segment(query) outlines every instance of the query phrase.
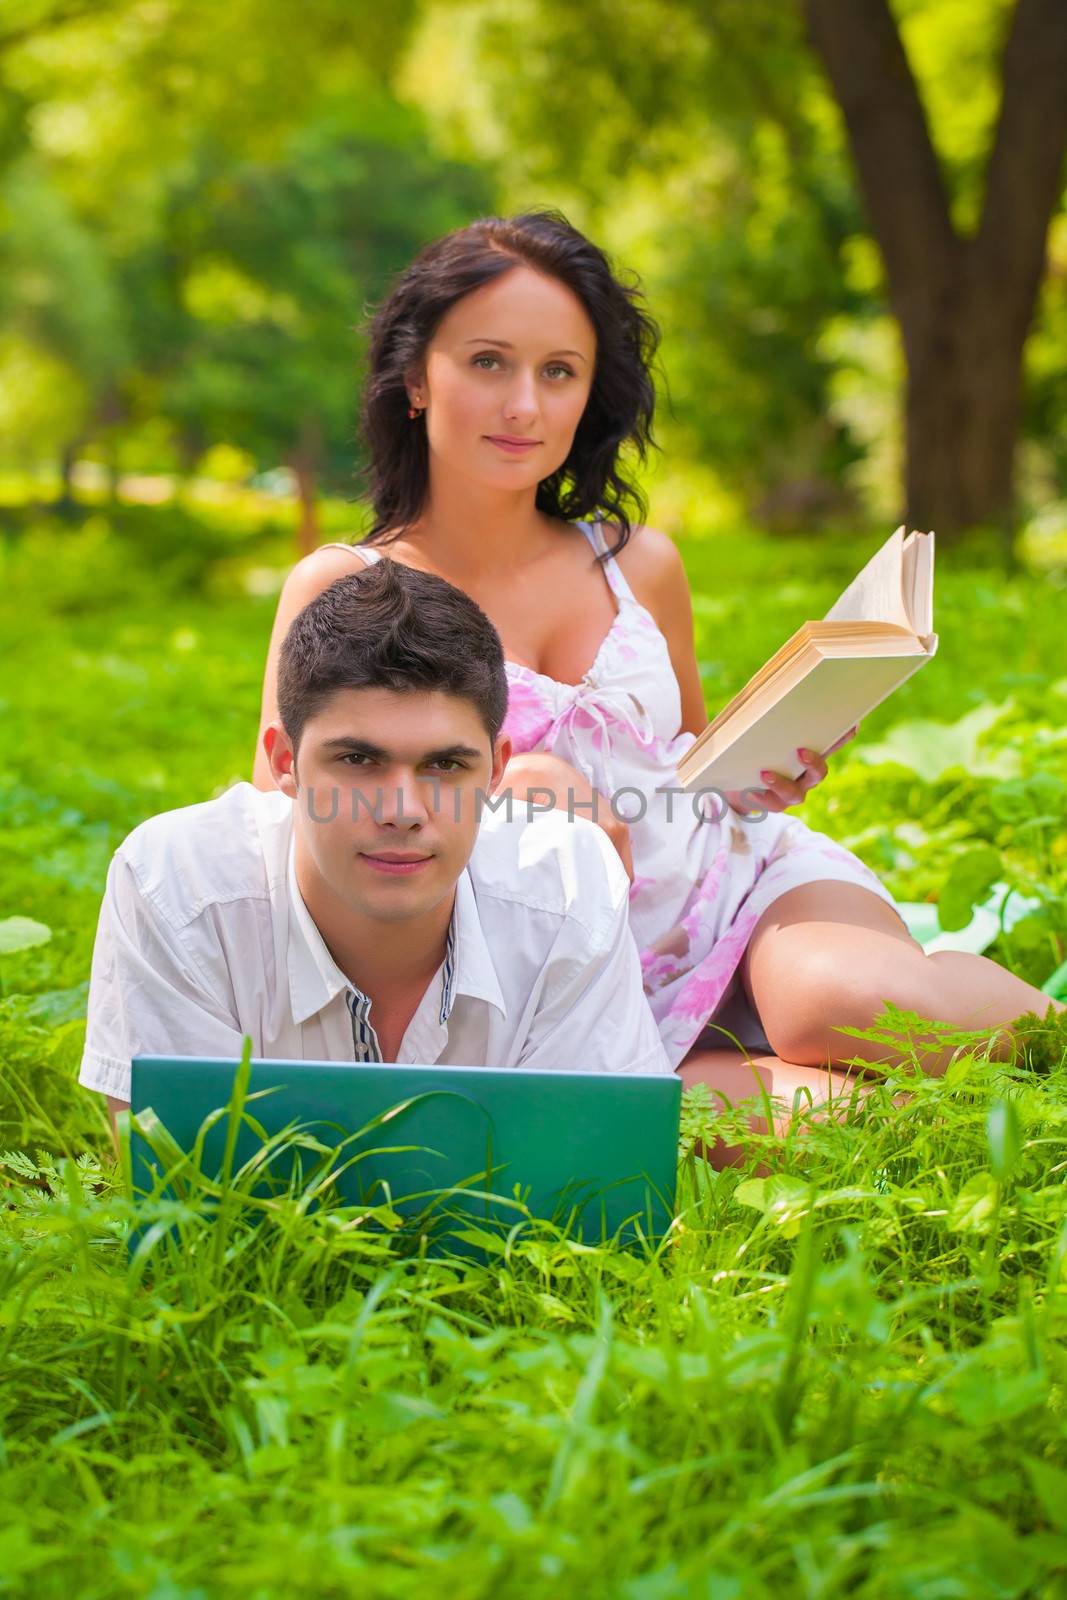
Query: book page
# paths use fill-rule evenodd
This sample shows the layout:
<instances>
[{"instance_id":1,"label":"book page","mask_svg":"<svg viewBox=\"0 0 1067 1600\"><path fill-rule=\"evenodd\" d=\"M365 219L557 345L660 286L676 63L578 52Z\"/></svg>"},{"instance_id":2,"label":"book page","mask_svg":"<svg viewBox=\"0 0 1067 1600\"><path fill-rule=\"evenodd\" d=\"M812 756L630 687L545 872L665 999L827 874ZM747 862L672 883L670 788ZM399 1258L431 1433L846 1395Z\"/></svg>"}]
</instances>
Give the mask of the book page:
<instances>
[{"instance_id":1,"label":"book page","mask_svg":"<svg viewBox=\"0 0 1067 1600\"><path fill-rule=\"evenodd\" d=\"M903 547L903 580L905 602L914 632L921 638L928 636L933 630L933 593L934 533L913 532L905 539Z\"/></svg>"},{"instance_id":2,"label":"book page","mask_svg":"<svg viewBox=\"0 0 1067 1600\"><path fill-rule=\"evenodd\" d=\"M902 524L871 558L826 614L824 621L882 621L910 628L911 622L905 602L903 579L904 565L903 560L904 528Z\"/></svg>"}]
</instances>

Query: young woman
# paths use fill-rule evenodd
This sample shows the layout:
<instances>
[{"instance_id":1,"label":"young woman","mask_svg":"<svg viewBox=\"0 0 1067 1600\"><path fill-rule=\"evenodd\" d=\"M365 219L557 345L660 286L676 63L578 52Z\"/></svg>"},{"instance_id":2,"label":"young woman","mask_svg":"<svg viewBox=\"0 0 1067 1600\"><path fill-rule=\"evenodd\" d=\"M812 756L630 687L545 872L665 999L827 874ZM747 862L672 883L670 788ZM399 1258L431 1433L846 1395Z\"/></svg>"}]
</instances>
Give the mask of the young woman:
<instances>
[{"instance_id":1,"label":"young woman","mask_svg":"<svg viewBox=\"0 0 1067 1600\"><path fill-rule=\"evenodd\" d=\"M857 857L785 812L827 773L819 752L804 751L800 781L763 773L767 787L730 803L694 805L677 787L677 764L707 722L694 648L690 597L681 558L668 536L630 520L641 499L626 477L623 446L644 454L651 437L656 330L635 287L617 279L603 253L555 212L481 220L426 247L398 280L373 321L363 412L374 523L361 546L326 545L297 564L282 590L266 670L260 731L276 714L275 685L278 651L292 618L331 581L382 555L446 578L472 596L496 625L508 657L510 760L505 780L517 798L542 790L607 828L632 879L630 913L649 1000L668 1053L687 1084L703 1080L731 1101L765 1088L788 1103L800 1087L825 1100L849 1059L889 1062L894 1052L834 1031L844 1025L867 1027L887 1000L920 1016L992 1033L1029 1010L1045 1011L1048 998L986 957L954 953L927 955L910 936L887 890ZM261 736L253 781L272 784ZM927 1058L933 1071L944 1066L948 1052Z\"/></svg>"}]
</instances>

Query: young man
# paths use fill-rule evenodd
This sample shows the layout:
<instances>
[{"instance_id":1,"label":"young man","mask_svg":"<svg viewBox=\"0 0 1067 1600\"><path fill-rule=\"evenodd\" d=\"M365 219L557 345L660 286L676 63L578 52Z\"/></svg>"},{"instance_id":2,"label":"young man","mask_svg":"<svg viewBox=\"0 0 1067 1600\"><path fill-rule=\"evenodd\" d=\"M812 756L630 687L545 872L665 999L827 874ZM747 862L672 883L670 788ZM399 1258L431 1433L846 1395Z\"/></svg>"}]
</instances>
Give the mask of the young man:
<instances>
[{"instance_id":1,"label":"young man","mask_svg":"<svg viewBox=\"0 0 1067 1600\"><path fill-rule=\"evenodd\" d=\"M247 1034L256 1057L540 1067L626 1072L671 1070L643 994L639 960L627 925L628 878L603 829L555 810L529 821L525 807L494 796L510 754L510 740L500 732L508 702L502 648L492 625L470 598L443 580L385 560L333 584L296 617L283 645L279 673L279 718L263 734L277 790L267 794L243 782L209 802L158 815L135 828L111 861L93 956L82 1084L107 1095L111 1117L129 1102L131 1057L142 1054L239 1057Z\"/></svg>"}]
</instances>

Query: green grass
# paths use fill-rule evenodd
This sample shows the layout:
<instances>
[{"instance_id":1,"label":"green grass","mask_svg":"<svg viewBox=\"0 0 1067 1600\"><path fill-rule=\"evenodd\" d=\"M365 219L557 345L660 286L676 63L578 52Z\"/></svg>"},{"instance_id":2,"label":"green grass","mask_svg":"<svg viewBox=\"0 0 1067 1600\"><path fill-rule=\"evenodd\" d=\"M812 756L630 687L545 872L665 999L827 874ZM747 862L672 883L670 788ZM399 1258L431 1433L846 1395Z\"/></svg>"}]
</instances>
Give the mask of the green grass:
<instances>
[{"instance_id":1,"label":"green grass","mask_svg":"<svg viewBox=\"0 0 1067 1600\"><path fill-rule=\"evenodd\" d=\"M18 529L0 545L0 626L14 670L0 688L6 749L0 781L0 916L30 916L52 928L50 941L0 962L0 1256L0 1594L193 1600L281 1595L759 1600L762 1596L977 1597L1067 1596L1067 1061L1044 1073L990 1065L967 1051L941 1081L905 1066L848 1122L804 1122L784 1144L745 1134L747 1165L715 1175L691 1151L682 1160L677 1223L660 1247L643 1253L586 1245L534 1225L483 1261L433 1259L334 1205L281 1195L254 1228L238 1209L247 1178L230 1182L226 1231L206 1218L219 1197L196 1185L180 1209L181 1248L126 1261L127 1199L108 1161L103 1112L76 1084L94 922L109 852L145 814L207 797L249 771L272 602L262 574L290 557L275 529L231 529L161 511L71 528ZM938 577L939 659L869 720L803 814L860 852L902 898L938 898L976 850L993 849L1005 879L1044 900L1037 922L997 944L1000 958L1039 983L1067 956L1067 754L1061 587L1054 575L1007 578L946 558ZM856 564L856 549L740 533L687 546L709 705L720 702L800 620L821 614ZM960 720L989 703L1005 710L984 732ZM686 1109L685 1145L707 1124L699 1099Z\"/></svg>"}]
</instances>

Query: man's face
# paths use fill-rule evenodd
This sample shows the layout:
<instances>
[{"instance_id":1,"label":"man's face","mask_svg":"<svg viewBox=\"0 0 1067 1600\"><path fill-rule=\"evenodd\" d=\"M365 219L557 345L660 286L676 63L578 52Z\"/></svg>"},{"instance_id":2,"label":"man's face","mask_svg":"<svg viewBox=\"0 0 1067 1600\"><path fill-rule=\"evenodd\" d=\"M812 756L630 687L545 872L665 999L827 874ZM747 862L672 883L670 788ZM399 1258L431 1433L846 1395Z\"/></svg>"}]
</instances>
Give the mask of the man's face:
<instances>
[{"instance_id":1,"label":"man's face","mask_svg":"<svg viewBox=\"0 0 1067 1600\"><path fill-rule=\"evenodd\" d=\"M510 740L501 734L494 748L472 702L440 691L404 692L377 689L339 689L305 726L296 759L282 725L274 723L265 736L276 784L293 798L298 857L317 881L316 886L363 917L390 922L420 917L451 893L473 850L480 813L479 801L499 784L510 753Z\"/></svg>"}]
</instances>

